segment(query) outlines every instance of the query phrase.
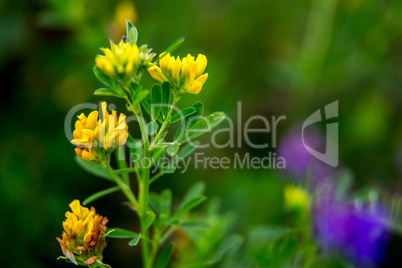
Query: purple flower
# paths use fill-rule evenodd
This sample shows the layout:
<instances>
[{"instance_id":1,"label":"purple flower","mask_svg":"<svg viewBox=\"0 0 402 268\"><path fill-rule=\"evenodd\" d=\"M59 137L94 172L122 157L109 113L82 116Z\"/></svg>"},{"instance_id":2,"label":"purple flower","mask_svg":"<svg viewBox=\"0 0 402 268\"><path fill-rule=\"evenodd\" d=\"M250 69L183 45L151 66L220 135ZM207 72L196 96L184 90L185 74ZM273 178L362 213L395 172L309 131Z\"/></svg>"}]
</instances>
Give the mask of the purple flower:
<instances>
[{"instance_id":1,"label":"purple flower","mask_svg":"<svg viewBox=\"0 0 402 268\"><path fill-rule=\"evenodd\" d=\"M387 240L387 229L384 223L385 215L379 208L374 210L366 208L357 209L354 205L343 203L342 201L326 200L315 206L314 213L314 226L317 239L321 247L325 250L334 250L344 254L353 259L356 263L362 267L374 267L380 264L385 258Z\"/></svg>"},{"instance_id":2,"label":"purple flower","mask_svg":"<svg viewBox=\"0 0 402 268\"><path fill-rule=\"evenodd\" d=\"M316 182L320 181L326 178L331 177L336 173L334 168L331 167L317 159L307 151L302 140L302 131L300 127L294 127L290 132L281 139L278 148L278 155L285 159L286 167L287 172L294 178L299 179L303 177L309 172L313 179ZM304 129L304 141L307 146L321 152L325 151L325 142L320 132L316 128Z\"/></svg>"}]
</instances>

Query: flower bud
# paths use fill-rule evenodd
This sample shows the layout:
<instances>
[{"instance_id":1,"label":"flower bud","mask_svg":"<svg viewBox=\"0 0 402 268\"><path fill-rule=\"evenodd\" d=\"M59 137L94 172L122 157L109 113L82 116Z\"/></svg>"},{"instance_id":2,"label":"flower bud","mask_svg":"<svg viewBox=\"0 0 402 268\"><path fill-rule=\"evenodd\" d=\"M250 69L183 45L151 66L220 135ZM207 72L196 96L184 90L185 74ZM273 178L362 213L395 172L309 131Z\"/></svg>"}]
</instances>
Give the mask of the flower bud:
<instances>
[{"instance_id":1,"label":"flower bud","mask_svg":"<svg viewBox=\"0 0 402 268\"><path fill-rule=\"evenodd\" d=\"M102 264L102 260L103 258L102 253L106 245L105 237L106 227L108 220L104 217L97 214L94 208L89 209L80 205L80 200L75 200L69 204L72 211L66 212L66 219L63 223L64 232L63 230L62 239L57 238L65 257L60 257L68 260L77 265L87 266L95 263L96 262Z\"/></svg>"}]
</instances>

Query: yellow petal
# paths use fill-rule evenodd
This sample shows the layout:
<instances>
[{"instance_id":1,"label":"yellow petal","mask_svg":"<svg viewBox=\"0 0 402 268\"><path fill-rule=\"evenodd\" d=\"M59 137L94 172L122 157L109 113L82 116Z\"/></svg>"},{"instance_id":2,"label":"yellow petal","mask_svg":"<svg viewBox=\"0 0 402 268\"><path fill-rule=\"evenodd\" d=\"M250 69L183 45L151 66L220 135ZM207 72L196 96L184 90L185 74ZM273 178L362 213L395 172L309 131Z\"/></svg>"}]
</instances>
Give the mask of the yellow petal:
<instances>
[{"instance_id":1,"label":"yellow petal","mask_svg":"<svg viewBox=\"0 0 402 268\"><path fill-rule=\"evenodd\" d=\"M196 70L196 77L197 77L204 73L205 70L207 65L207 59L205 55L199 54L196 61L197 65Z\"/></svg>"},{"instance_id":2,"label":"yellow petal","mask_svg":"<svg viewBox=\"0 0 402 268\"><path fill-rule=\"evenodd\" d=\"M198 77L195 81L200 82L203 86L208 77L208 73L206 73Z\"/></svg>"},{"instance_id":3,"label":"yellow petal","mask_svg":"<svg viewBox=\"0 0 402 268\"><path fill-rule=\"evenodd\" d=\"M161 59L160 58L159 64L160 68L163 73L167 73L167 70L170 59L170 53L166 53L166 55L165 53Z\"/></svg>"},{"instance_id":4,"label":"yellow petal","mask_svg":"<svg viewBox=\"0 0 402 268\"><path fill-rule=\"evenodd\" d=\"M77 116L79 120L82 124L86 124L86 121L87 119L84 113L81 113L81 115Z\"/></svg>"},{"instance_id":5,"label":"yellow petal","mask_svg":"<svg viewBox=\"0 0 402 268\"><path fill-rule=\"evenodd\" d=\"M73 132L73 135L75 139L80 139L82 137L82 133L81 130L77 129L76 128Z\"/></svg>"},{"instance_id":6,"label":"yellow petal","mask_svg":"<svg viewBox=\"0 0 402 268\"><path fill-rule=\"evenodd\" d=\"M112 63L109 59L104 56L97 56L95 60L95 62L99 69L105 74L110 76L114 76L115 74L114 67Z\"/></svg>"},{"instance_id":7,"label":"yellow petal","mask_svg":"<svg viewBox=\"0 0 402 268\"><path fill-rule=\"evenodd\" d=\"M186 91L193 94L197 94L201 91L202 87L202 84L200 82L196 81L194 81L190 88Z\"/></svg>"},{"instance_id":8,"label":"yellow petal","mask_svg":"<svg viewBox=\"0 0 402 268\"><path fill-rule=\"evenodd\" d=\"M168 80L162 72L160 68L156 66L152 66L148 68L148 70L149 74L156 80L162 83L165 81L169 81Z\"/></svg>"},{"instance_id":9,"label":"yellow petal","mask_svg":"<svg viewBox=\"0 0 402 268\"><path fill-rule=\"evenodd\" d=\"M174 64L172 72L172 75L174 83L178 86L180 85L180 73L181 67L182 65L180 60L178 56Z\"/></svg>"},{"instance_id":10,"label":"yellow petal","mask_svg":"<svg viewBox=\"0 0 402 268\"><path fill-rule=\"evenodd\" d=\"M82 153L83 149L79 148L75 148L75 151L77 155L81 158L82 157Z\"/></svg>"},{"instance_id":11,"label":"yellow petal","mask_svg":"<svg viewBox=\"0 0 402 268\"><path fill-rule=\"evenodd\" d=\"M79 217L80 217L81 213L81 208L82 208L80 204L80 202L77 198L76 200L72 201L69 205L73 213Z\"/></svg>"},{"instance_id":12,"label":"yellow petal","mask_svg":"<svg viewBox=\"0 0 402 268\"><path fill-rule=\"evenodd\" d=\"M87 128L90 128L88 129L94 130L97 124L98 116L98 111L92 111L89 115L87 121Z\"/></svg>"},{"instance_id":13,"label":"yellow petal","mask_svg":"<svg viewBox=\"0 0 402 268\"><path fill-rule=\"evenodd\" d=\"M193 62L188 64L188 68L186 76L186 80L188 80L185 82L190 84L194 81L196 73L196 64Z\"/></svg>"},{"instance_id":14,"label":"yellow petal","mask_svg":"<svg viewBox=\"0 0 402 268\"><path fill-rule=\"evenodd\" d=\"M81 158L85 160L90 162L91 161L95 159L95 156L90 152L86 150L84 150L83 149Z\"/></svg>"}]
</instances>

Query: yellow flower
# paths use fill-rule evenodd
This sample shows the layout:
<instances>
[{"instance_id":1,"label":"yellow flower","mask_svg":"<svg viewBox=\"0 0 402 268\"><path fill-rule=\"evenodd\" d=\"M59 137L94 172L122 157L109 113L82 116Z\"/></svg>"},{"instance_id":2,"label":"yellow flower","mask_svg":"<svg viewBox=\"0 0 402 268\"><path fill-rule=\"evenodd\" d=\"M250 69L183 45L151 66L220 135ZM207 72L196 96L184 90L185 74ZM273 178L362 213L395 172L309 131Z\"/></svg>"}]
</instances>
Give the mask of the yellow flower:
<instances>
[{"instance_id":1,"label":"yellow flower","mask_svg":"<svg viewBox=\"0 0 402 268\"><path fill-rule=\"evenodd\" d=\"M104 157L106 152L112 152L117 146L126 144L128 136L128 127L126 123L126 116L122 113L118 118L115 110L110 116L107 110L107 103L103 101L101 105L102 109L102 118L98 120L99 111L92 111L87 118L82 112L75 124L75 129L73 133L74 138L71 142L79 148L74 149L79 157L87 161L101 161Z\"/></svg>"},{"instance_id":2,"label":"yellow flower","mask_svg":"<svg viewBox=\"0 0 402 268\"><path fill-rule=\"evenodd\" d=\"M118 44L111 43L111 49L107 48L101 48L105 55L98 55L95 60L96 64L103 73L111 77L118 79L129 80L135 76L141 64L140 51L137 45L128 43L122 41Z\"/></svg>"},{"instance_id":3,"label":"yellow flower","mask_svg":"<svg viewBox=\"0 0 402 268\"><path fill-rule=\"evenodd\" d=\"M308 194L304 189L297 187L294 185L286 185L284 191L284 195L285 207L289 209L300 209L307 210L309 207L309 198Z\"/></svg>"},{"instance_id":4,"label":"yellow flower","mask_svg":"<svg viewBox=\"0 0 402 268\"><path fill-rule=\"evenodd\" d=\"M104 237L102 238L106 231L107 218L105 218L96 213L94 208L89 209L80 205L80 200L75 200L69 204L72 212L69 211L65 213L66 219L63 223L64 232L63 230L62 239L58 238L57 239L61 247L63 253L69 260L75 264L88 265L95 263L96 260L102 261L102 253L106 245Z\"/></svg>"},{"instance_id":5,"label":"yellow flower","mask_svg":"<svg viewBox=\"0 0 402 268\"><path fill-rule=\"evenodd\" d=\"M208 77L208 73L204 73L207 63L207 58L203 55L199 54L197 59L189 54L181 60L178 56L176 59L168 53L163 55L159 62L159 66L153 66L148 68L148 71L152 77L162 83L166 81L170 83L174 89L178 90L179 94L187 93L198 94Z\"/></svg>"}]
</instances>

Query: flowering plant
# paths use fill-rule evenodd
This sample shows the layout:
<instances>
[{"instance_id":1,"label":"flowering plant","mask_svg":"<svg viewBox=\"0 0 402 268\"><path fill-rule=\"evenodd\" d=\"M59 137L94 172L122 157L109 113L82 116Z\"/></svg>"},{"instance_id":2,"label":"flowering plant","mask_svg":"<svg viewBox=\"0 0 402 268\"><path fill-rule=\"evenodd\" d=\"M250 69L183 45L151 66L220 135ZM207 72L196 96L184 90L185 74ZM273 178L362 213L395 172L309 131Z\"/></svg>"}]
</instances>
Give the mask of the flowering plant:
<instances>
[{"instance_id":1,"label":"flowering plant","mask_svg":"<svg viewBox=\"0 0 402 268\"><path fill-rule=\"evenodd\" d=\"M172 194L168 188L160 194L150 193L150 185L163 175L174 172L178 163L188 156L196 149L198 143L192 140L215 127L225 118L225 113L219 112L203 117L204 104L198 101L191 107L180 110L174 107L185 93L199 94L209 74L205 73L207 57L199 54L197 58L189 55L181 60L170 55L184 40L178 40L158 57L147 45L137 46L138 31L131 22L127 20L127 37L117 44L111 43L111 48L102 48L104 55L98 55L95 60L94 74L107 87L98 89L93 94L103 96L111 96L124 99L127 105L127 110L135 115L141 134L141 140L135 139L130 133L125 114L117 115L116 111L108 112L107 102L102 102L100 111L93 111L87 116L83 113L78 116L73 134L74 138L71 142L76 146L77 162L86 171L114 182L115 186L92 195L82 202L85 205L97 199L118 191L124 192L130 206L138 216L141 230L137 232L116 228L106 228L107 219L97 214L94 208L89 209L82 206L77 199L70 204L72 212L67 212L62 239L58 238L63 254L61 258L78 265L90 267L111 267L103 262L102 253L106 245L106 238L130 238L129 246L135 246L141 241L143 265L146 268L166 266L172 253L173 243L168 244L169 238L176 229L186 226L185 217L192 209L207 199L203 194L204 186L201 182L191 188L175 212L171 210ZM151 165L145 165L140 163L156 164L158 159L168 154L172 159L167 166L159 166L157 174L151 174ZM140 85L141 76L148 71L157 82L149 91ZM165 140L171 125L177 122L181 123L171 143ZM133 173L136 177L138 186L138 194L134 194L130 178ZM114 152L117 158L117 168L111 167L111 156ZM135 156L137 161L128 161L127 155ZM147 113L151 120L147 124L143 112ZM202 220L196 223L205 226ZM129 146L130 152L124 151ZM181 145L188 144L180 150Z\"/></svg>"}]
</instances>

